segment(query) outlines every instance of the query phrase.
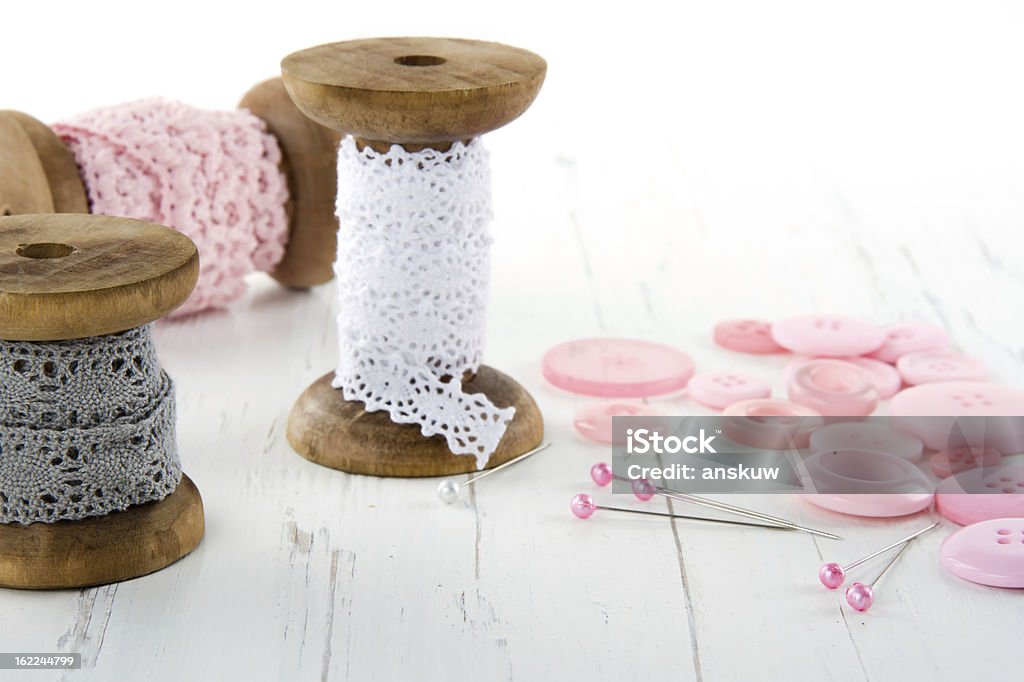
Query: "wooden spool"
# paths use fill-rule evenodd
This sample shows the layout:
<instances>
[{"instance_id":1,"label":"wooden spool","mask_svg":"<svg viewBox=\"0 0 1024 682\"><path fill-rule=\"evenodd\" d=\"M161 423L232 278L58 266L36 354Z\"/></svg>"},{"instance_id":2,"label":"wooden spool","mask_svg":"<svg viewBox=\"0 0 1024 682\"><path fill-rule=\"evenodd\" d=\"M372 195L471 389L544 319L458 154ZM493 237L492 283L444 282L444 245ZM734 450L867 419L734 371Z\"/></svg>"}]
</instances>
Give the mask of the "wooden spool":
<instances>
[{"instance_id":1,"label":"wooden spool","mask_svg":"<svg viewBox=\"0 0 1024 682\"><path fill-rule=\"evenodd\" d=\"M283 82L299 109L318 123L354 137L362 149L368 146L385 153L395 143L412 152L428 148L446 151L455 141L465 141L511 122L529 107L543 83L547 63L533 52L495 43L467 40L430 38L380 38L328 44L293 53L282 61ZM354 473L406 477L453 475L477 470L474 457L453 455L442 436L424 437L417 425L395 424L386 412L367 412L362 402L344 400L341 391L331 388L332 371L314 382L298 399L289 418L287 434L291 446L304 457L322 465ZM497 407L515 406L516 415L486 466L490 469L537 447L543 439L543 420L535 401L517 381L487 366L481 366L477 374L462 381L465 392L485 394Z\"/></svg>"},{"instance_id":2,"label":"wooden spool","mask_svg":"<svg viewBox=\"0 0 1024 682\"><path fill-rule=\"evenodd\" d=\"M199 262L195 245L182 233L149 223L114 217L65 214L29 215L0 218L0 339L22 341L76 339L124 331L154 321L178 307L188 297L198 278ZM164 568L194 550L205 532L201 495L187 475L169 497L99 517L51 523L0 524L0 586L30 589L76 588L125 580Z\"/></svg>"},{"instance_id":3,"label":"wooden spool","mask_svg":"<svg viewBox=\"0 0 1024 682\"><path fill-rule=\"evenodd\" d=\"M299 111L287 94L279 77L255 85L242 99L239 105L265 121L269 132L276 137L282 153L281 169L285 176L289 192L289 235L284 256L269 274L283 285L292 288L307 288L333 279L332 267L336 249L337 222L334 209L336 190L336 150L341 135L313 122ZM48 126L25 113L14 111L0 111L0 214L11 215L30 213L88 213L91 209L72 152Z\"/></svg>"}]
</instances>

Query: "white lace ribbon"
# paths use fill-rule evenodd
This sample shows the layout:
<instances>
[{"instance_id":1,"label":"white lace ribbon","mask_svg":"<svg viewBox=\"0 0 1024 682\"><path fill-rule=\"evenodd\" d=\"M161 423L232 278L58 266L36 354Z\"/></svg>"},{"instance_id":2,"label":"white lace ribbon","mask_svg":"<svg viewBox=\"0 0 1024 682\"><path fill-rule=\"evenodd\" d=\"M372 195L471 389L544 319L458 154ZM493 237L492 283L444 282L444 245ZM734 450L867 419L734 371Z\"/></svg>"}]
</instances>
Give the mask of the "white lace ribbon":
<instances>
[{"instance_id":1,"label":"white lace ribbon","mask_svg":"<svg viewBox=\"0 0 1024 682\"><path fill-rule=\"evenodd\" d=\"M384 155L369 148L359 150L352 137L345 137L339 148L337 212L340 228L335 268L340 298L339 323L340 359L333 383L347 399L364 402L368 411L386 410L395 423L418 424L424 436L443 435L452 453L476 456L478 469L483 467L496 448L516 410L496 407L485 395L464 393L460 381L465 372L475 372L481 361L488 290L491 205L488 156L478 139L453 145L450 150L409 152L396 144Z\"/></svg>"}]
</instances>

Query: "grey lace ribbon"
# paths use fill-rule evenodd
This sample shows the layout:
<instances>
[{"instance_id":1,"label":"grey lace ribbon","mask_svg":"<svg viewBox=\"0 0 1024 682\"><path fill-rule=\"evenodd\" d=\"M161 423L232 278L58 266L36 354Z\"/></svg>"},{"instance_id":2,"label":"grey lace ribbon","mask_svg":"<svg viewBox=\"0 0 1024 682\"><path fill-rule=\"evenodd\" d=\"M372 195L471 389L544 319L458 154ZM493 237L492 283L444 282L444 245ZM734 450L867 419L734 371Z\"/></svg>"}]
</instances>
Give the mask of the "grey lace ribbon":
<instances>
[{"instance_id":1,"label":"grey lace ribbon","mask_svg":"<svg viewBox=\"0 0 1024 682\"><path fill-rule=\"evenodd\" d=\"M150 325L111 335L77 340L45 342L0 341L0 524L50 522L103 515L166 497L176 488L182 476L176 445L173 383L157 362Z\"/></svg>"}]
</instances>

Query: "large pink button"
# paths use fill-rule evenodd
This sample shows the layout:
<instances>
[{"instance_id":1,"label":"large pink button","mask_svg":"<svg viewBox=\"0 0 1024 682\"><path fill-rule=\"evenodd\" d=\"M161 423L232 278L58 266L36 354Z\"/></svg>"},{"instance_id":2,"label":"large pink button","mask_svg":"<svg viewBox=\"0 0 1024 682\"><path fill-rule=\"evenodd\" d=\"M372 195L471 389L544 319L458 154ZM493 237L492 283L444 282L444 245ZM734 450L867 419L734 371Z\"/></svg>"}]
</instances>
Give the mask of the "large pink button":
<instances>
[{"instance_id":1,"label":"large pink button","mask_svg":"<svg viewBox=\"0 0 1024 682\"><path fill-rule=\"evenodd\" d=\"M956 474L942 481L937 488L936 502L938 511L945 517L958 524L967 525L990 519L1011 516L1024 517L1024 466L1013 465L991 470L978 468Z\"/></svg>"},{"instance_id":2,"label":"large pink button","mask_svg":"<svg viewBox=\"0 0 1024 682\"><path fill-rule=\"evenodd\" d=\"M567 342L550 349L542 359L542 371L545 378L555 386L574 393L606 397L645 397L669 393L684 388L694 371L694 363L690 356L672 347L640 340L612 338L595 338Z\"/></svg>"},{"instance_id":3,"label":"large pink button","mask_svg":"<svg viewBox=\"0 0 1024 682\"><path fill-rule=\"evenodd\" d=\"M730 418L724 421L725 437L738 443L762 449L779 450L807 447L810 433L824 423L821 414L807 407L783 400L767 398L741 401L725 408L722 414Z\"/></svg>"},{"instance_id":4,"label":"large pink button","mask_svg":"<svg viewBox=\"0 0 1024 682\"><path fill-rule=\"evenodd\" d=\"M965 580L985 585L1008 588L1024 588L1024 518L1002 518L985 521L964 527L947 537L941 545L941 564L951 573Z\"/></svg>"},{"instance_id":5,"label":"large pink button","mask_svg":"<svg viewBox=\"0 0 1024 682\"><path fill-rule=\"evenodd\" d=\"M698 403L714 409L722 409L739 401L760 398L770 397L771 389L769 382L755 375L737 372L717 371L699 374L693 377L687 385L687 395Z\"/></svg>"},{"instance_id":6,"label":"large pink button","mask_svg":"<svg viewBox=\"0 0 1024 682\"><path fill-rule=\"evenodd\" d=\"M792 351L809 355L834 357L863 355L878 349L884 341L884 332L874 324L855 318L845 316L816 314L794 317L775 323L772 327L772 336L779 345Z\"/></svg>"},{"instance_id":7,"label":"large pink button","mask_svg":"<svg viewBox=\"0 0 1024 682\"><path fill-rule=\"evenodd\" d=\"M906 428L922 439L929 448L938 451L952 446L971 445L977 447L991 447L1004 453L1024 453L1024 391L1011 387L981 382L958 381L924 384L906 389L894 396L890 404L890 412ZM999 420L988 419L957 420L956 417L996 417L1007 417Z\"/></svg>"},{"instance_id":8,"label":"large pink button","mask_svg":"<svg viewBox=\"0 0 1024 682\"><path fill-rule=\"evenodd\" d=\"M810 435L810 447L812 454L828 450L841 450L845 449L868 450L887 453L908 461L914 462L920 459L923 453L923 444L921 440L896 429L889 420L881 421L867 421L840 422L827 425L817 429Z\"/></svg>"},{"instance_id":9,"label":"large pink button","mask_svg":"<svg viewBox=\"0 0 1024 682\"><path fill-rule=\"evenodd\" d=\"M819 451L803 462L807 477L804 483L820 493L804 495L807 501L820 507L846 514L871 517L894 517L916 513L928 507L933 499L929 482L918 468L907 460L887 453L852 449Z\"/></svg>"},{"instance_id":10,"label":"large pink button","mask_svg":"<svg viewBox=\"0 0 1024 682\"><path fill-rule=\"evenodd\" d=\"M592 403L582 406L577 412L574 419L574 426L579 434L590 440L601 443L614 443L612 417L621 416L635 417L640 416L660 417L665 415L659 410L643 404L613 401L611 402Z\"/></svg>"},{"instance_id":11,"label":"large pink button","mask_svg":"<svg viewBox=\"0 0 1024 682\"><path fill-rule=\"evenodd\" d=\"M892 415L909 416L1024 416L1024 391L1012 387L982 382L960 381L934 383L911 387L900 392L891 400Z\"/></svg>"},{"instance_id":12,"label":"large pink button","mask_svg":"<svg viewBox=\"0 0 1024 682\"><path fill-rule=\"evenodd\" d=\"M786 350L775 342L771 335L771 325L767 322L749 319L738 319L720 322L715 326L713 336L715 342L722 347L738 352L757 354L765 354L782 353Z\"/></svg>"},{"instance_id":13,"label":"large pink button","mask_svg":"<svg viewBox=\"0 0 1024 682\"><path fill-rule=\"evenodd\" d=\"M908 353L927 350L932 351L944 350L948 344L948 338L945 330L937 326L923 323L907 323L887 327L883 329L885 336L882 346L870 354L872 358L892 364L897 362L899 358Z\"/></svg>"},{"instance_id":14,"label":"large pink button","mask_svg":"<svg viewBox=\"0 0 1024 682\"><path fill-rule=\"evenodd\" d=\"M826 416L866 416L874 411L879 401L879 393L871 376L864 370L848 362L830 359L814 359L806 362L793 371L788 383L788 394L791 401L809 407Z\"/></svg>"},{"instance_id":15,"label":"large pink button","mask_svg":"<svg viewBox=\"0 0 1024 682\"><path fill-rule=\"evenodd\" d=\"M959 381L983 381L988 377L985 365L977 359L961 354L945 351L917 351L900 356L896 367L906 383L916 385L938 382Z\"/></svg>"}]
</instances>

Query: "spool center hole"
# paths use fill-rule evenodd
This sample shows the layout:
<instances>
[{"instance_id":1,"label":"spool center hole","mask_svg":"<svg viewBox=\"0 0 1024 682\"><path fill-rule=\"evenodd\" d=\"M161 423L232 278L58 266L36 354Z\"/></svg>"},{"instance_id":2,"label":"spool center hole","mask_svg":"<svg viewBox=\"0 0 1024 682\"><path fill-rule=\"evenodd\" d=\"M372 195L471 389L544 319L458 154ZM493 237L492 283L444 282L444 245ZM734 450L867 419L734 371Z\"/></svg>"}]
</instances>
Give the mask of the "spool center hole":
<instances>
[{"instance_id":1,"label":"spool center hole","mask_svg":"<svg viewBox=\"0 0 1024 682\"><path fill-rule=\"evenodd\" d=\"M16 255L27 258L41 259L64 258L74 253L76 249L72 246L61 243L34 243L19 245L16 250Z\"/></svg>"},{"instance_id":2,"label":"spool center hole","mask_svg":"<svg viewBox=\"0 0 1024 682\"><path fill-rule=\"evenodd\" d=\"M394 58L394 63L404 66L420 67L440 65L446 63L446 59L442 57L431 55L407 55Z\"/></svg>"}]
</instances>

